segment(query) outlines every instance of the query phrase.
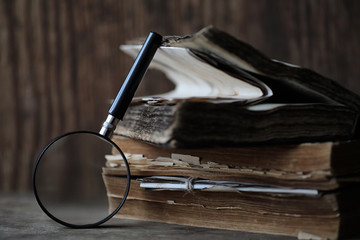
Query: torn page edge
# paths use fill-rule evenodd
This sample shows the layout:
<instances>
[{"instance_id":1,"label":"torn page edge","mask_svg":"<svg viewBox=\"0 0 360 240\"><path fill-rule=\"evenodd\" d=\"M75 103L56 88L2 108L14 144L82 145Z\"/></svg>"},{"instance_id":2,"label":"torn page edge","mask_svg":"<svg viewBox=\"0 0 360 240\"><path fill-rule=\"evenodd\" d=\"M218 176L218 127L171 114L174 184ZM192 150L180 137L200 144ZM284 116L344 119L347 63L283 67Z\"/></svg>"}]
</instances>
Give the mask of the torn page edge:
<instances>
[{"instance_id":1,"label":"torn page edge","mask_svg":"<svg viewBox=\"0 0 360 240\"><path fill-rule=\"evenodd\" d=\"M227 192L251 192L258 193L281 194L295 194L302 195L317 196L320 194L318 190L314 189L290 188L285 188L262 185L240 182L226 181L204 180L195 179L191 178L187 178L163 176L155 176L141 179L140 186L142 188L154 190L158 190L185 191L191 192L197 190L204 191Z\"/></svg>"}]
</instances>

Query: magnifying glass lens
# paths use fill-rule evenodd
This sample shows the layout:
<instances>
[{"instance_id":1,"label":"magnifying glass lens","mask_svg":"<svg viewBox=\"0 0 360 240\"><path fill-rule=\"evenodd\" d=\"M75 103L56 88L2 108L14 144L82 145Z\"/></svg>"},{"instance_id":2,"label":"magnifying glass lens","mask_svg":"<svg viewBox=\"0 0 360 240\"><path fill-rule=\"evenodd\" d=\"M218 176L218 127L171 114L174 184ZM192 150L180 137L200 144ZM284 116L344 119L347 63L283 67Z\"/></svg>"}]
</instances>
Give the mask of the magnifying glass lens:
<instances>
[{"instance_id":1,"label":"magnifying glass lens","mask_svg":"<svg viewBox=\"0 0 360 240\"><path fill-rule=\"evenodd\" d=\"M128 189L123 194L124 198L118 206L109 211L109 206L107 193L103 178L103 169L105 166L105 155L118 155L117 160L119 165L124 166L128 171L128 165L125 156L117 146L111 141L96 133L88 132L72 132L64 135L52 141L43 151L39 157L37 162L33 181L35 194L40 206L44 211L47 214L56 221L68 226L75 227L89 227L98 225L110 219L120 208L124 202L128 191L129 185L124 188Z\"/></svg>"}]
</instances>

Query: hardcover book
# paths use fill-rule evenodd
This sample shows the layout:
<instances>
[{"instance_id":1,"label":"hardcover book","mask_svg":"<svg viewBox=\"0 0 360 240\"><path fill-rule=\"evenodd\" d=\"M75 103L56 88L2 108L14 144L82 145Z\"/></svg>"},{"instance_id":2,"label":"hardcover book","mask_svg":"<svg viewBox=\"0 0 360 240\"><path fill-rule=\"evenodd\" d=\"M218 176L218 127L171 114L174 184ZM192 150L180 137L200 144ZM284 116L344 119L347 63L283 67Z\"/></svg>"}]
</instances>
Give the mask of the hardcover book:
<instances>
[{"instance_id":1,"label":"hardcover book","mask_svg":"<svg viewBox=\"0 0 360 240\"><path fill-rule=\"evenodd\" d=\"M123 119L118 125L112 140L125 152L131 171L131 188L126 203L116 216L120 217L206 227L296 236L300 239L334 239L359 234L360 210L360 156L358 136L358 116L360 105L360 97L333 81L307 69L270 59L251 46L211 26L193 35L182 37L166 37L150 66L161 71L176 85L172 91L134 99ZM108 155L103 173L111 210L122 200L126 173L118 155ZM141 46L134 42L120 48L135 57Z\"/></svg>"},{"instance_id":2,"label":"hardcover book","mask_svg":"<svg viewBox=\"0 0 360 240\"><path fill-rule=\"evenodd\" d=\"M310 70L269 59L253 47L213 27L208 27L193 35L185 37L167 37L155 56L152 67L161 71L175 84L174 90L167 93L138 98L132 104L114 133L158 144L173 146L208 146L212 145L223 146L254 143L319 141L348 140L355 138L357 134L357 122L360 105L360 97L333 81ZM130 44L120 48L134 57L142 45Z\"/></svg>"}]
</instances>

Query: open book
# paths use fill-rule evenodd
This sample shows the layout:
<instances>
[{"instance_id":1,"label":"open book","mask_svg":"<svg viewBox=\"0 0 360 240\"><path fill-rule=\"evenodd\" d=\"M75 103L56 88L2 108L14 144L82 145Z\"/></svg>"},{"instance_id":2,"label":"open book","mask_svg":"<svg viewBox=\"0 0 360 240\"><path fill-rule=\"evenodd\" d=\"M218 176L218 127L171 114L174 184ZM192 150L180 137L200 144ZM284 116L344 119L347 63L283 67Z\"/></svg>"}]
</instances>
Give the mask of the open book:
<instances>
[{"instance_id":1,"label":"open book","mask_svg":"<svg viewBox=\"0 0 360 240\"><path fill-rule=\"evenodd\" d=\"M335 82L307 69L269 59L252 47L228 34L210 26L193 35L184 37L167 37L155 56L151 67L162 71L175 85L175 89L169 92L135 99L115 131L118 134L159 144L174 146L195 146L218 145L226 146L247 143L320 141L352 139L356 137L357 119L360 106L360 98ZM132 56L136 56L141 46L136 44L128 44L120 48Z\"/></svg>"},{"instance_id":2,"label":"open book","mask_svg":"<svg viewBox=\"0 0 360 240\"><path fill-rule=\"evenodd\" d=\"M193 35L184 37L167 37L155 56L151 66L163 72L176 85L172 91L134 99L123 119L118 125L112 140L125 152L131 171L131 189L126 203L117 216L122 217L189 225L297 236L301 239L327 238L332 239L358 233L359 211L359 141L347 141L357 137L357 121L360 105L360 98L333 81L306 69L269 59L252 47L213 27L208 27ZM111 210L122 200L126 177L125 168L117 155L107 155L103 175ZM121 49L135 57L141 46L137 44L128 44Z\"/></svg>"}]
</instances>

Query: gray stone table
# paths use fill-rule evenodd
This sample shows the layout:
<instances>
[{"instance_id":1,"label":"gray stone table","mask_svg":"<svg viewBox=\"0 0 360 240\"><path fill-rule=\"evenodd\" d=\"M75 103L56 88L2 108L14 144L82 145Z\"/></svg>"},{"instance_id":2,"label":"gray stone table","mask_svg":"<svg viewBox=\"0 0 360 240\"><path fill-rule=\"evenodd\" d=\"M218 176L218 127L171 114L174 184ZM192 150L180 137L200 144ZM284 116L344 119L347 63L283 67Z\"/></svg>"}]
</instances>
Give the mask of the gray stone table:
<instances>
[{"instance_id":1,"label":"gray stone table","mask_svg":"<svg viewBox=\"0 0 360 240\"><path fill-rule=\"evenodd\" d=\"M178 225L141 221L112 219L101 227L93 229L70 229L62 226L54 222L45 215L38 206L32 194L6 193L0 193L0 239L125 239L129 240L136 239L209 239L235 239L250 240L264 239L268 240L295 239L290 237L278 236L222 230L182 226Z\"/></svg>"}]
</instances>

